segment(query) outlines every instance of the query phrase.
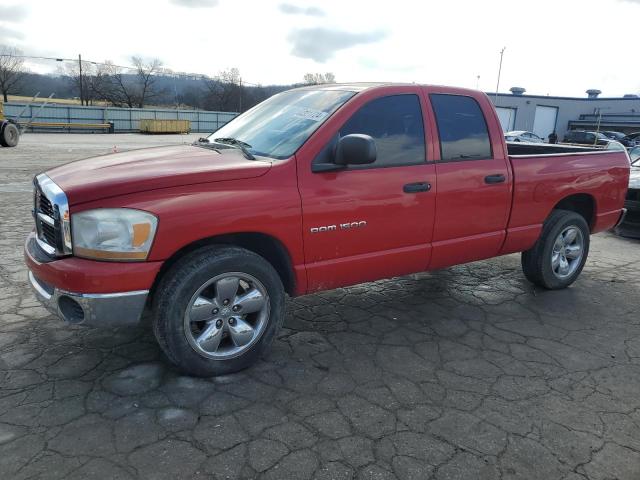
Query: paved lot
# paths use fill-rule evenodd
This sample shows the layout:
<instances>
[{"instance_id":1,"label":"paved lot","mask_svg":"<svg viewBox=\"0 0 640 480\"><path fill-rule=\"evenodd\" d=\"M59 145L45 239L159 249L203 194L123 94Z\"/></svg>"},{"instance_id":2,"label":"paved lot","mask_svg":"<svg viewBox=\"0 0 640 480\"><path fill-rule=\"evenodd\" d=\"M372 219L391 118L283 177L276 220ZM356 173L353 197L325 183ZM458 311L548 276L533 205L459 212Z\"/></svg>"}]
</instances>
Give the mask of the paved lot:
<instances>
[{"instance_id":1,"label":"paved lot","mask_svg":"<svg viewBox=\"0 0 640 480\"><path fill-rule=\"evenodd\" d=\"M27 288L21 254L23 240L30 228L30 176L48 167L84 156L152 144L182 142L182 137L146 137L131 135L26 135L17 149L0 149L0 333L0 478L130 479L225 478L316 479L640 479L640 243L604 234L593 238L591 257L579 281L567 291L548 292L535 289L522 278L516 255L437 272L379 282L291 300L284 330L271 355L254 368L239 374L210 380L181 377L164 362L150 334L142 329L105 331L65 326L37 305Z\"/></svg>"}]
</instances>

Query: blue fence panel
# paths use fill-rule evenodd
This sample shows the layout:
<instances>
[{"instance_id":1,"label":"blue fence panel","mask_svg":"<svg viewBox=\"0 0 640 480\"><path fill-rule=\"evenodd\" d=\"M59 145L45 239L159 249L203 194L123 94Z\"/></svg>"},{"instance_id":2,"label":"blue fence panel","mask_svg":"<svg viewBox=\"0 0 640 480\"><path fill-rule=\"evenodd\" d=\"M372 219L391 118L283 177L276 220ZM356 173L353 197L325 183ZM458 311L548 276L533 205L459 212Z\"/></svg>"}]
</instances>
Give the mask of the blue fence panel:
<instances>
[{"instance_id":1,"label":"blue fence panel","mask_svg":"<svg viewBox=\"0 0 640 480\"><path fill-rule=\"evenodd\" d=\"M4 112L6 117L23 122L33 121L38 122L79 123L102 123L113 122L115 132L139 132L139 119L173 119L190 120L192 132L213 132L235 117L238 113L232 112L219 112L192 110L124 108L68 105L62 104L48 104L44 106L38 102L30 104L17 102L4 103Z\"/></svg>"}]
</instances>

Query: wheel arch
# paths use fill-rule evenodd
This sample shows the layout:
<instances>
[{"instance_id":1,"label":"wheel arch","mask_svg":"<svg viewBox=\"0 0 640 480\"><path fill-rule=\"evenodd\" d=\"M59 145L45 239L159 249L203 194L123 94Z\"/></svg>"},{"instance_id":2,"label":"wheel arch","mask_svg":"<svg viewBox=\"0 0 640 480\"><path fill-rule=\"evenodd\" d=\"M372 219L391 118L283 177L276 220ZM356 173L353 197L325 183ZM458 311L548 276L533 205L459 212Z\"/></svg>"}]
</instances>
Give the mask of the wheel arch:
<instances>
[{"instance_id":1,"label":"wheel arch","mask_svg":"<svg viewBox=\"0 0 640 480\"><path fill-rule=\"evenodd\" d=\"M243 248L261 256L273 266L281 279L284 289L292 297L296 288L296 280L290 255L282 242L273 236L257 232L238 232L204 238L193 242L181 248L165 261L157 275L151 290L150 298L166 272L178 261L186 255L200 248L211 245L227 245Z\"/></svg>"},{"instance_id":2,"label":"wheel arch","mask_svg":"<svg viewBox=\"0 0 640 480\"><path fill-rule=\"evenodd\" d=\"M582 216L589 226L590 230L592 230L595 224L596 208L597 206L595 198L591 195L586 193L577 193L565 197L556 203L552 210L552 211L559 210L566 210L575 212Z\"/></svg>"}]
</instances>

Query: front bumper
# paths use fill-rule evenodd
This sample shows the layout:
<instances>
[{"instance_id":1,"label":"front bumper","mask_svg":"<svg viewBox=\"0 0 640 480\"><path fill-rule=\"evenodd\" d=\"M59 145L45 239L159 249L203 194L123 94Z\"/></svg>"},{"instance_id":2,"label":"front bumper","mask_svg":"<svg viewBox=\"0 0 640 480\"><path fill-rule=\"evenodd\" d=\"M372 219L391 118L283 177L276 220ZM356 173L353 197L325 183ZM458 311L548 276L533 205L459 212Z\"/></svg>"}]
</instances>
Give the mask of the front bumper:
<instances>
[{"instance_id":1,"label":"front bumper","mask_svg":"<svg viewBox=\"0 0 640 480\"><path fill-rule=\"evenodd\" d=\"M24 256L29 272L29 282L36 296L49 311L70 323L101 327L129 326L138 324L144 310L150 290L161 267L162 262L133 262L129 263L101 262L72 257L57 258L49 257L38 246L33 233L28 236L25 245Z\"/></svg>"},{"instance_id":2,"label":"front bumper","mask_svg":"<svg viewBox=\"0 0 640 480\"><path fill-rule=\"evenodd\" d=\"M86 294L70 292L58 289L38 279L30 270L28 276L31 287L39 301L51 312L69 323L100 327L111 327L133 325L138 324L144 309L149 292L148 290L101 294Z\"/></svg>"}]
</instances>

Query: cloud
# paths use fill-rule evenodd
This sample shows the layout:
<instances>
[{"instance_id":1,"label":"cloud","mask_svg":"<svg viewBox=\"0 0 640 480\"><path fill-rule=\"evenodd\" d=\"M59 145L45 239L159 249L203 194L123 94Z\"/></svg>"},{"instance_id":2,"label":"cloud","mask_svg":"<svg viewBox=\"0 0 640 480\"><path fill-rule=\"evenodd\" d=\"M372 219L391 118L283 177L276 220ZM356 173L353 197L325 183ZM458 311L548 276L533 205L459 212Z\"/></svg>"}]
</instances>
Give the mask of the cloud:
<instances>
[{"instance_id":1,"label":"cloud","mask_svg":"<svg viewBox=\"0 0 640 480\"><path fill-rule=\"evenodd\" d=\"M9 22L18 22L24 19L28 16L28 9L23 5L0 6L0 21Z\"/></svg>"},{"instance_id":2,"label":"cloud","mask_svg":"<svg viewBox=\"0 0 640 480\"><path fill-rule=\"evenodd\" d=\"M281 3L278 7L281 12L285 14L294 15L303 15L319 17L324 16L325 12L321 9L317 7L300 7L292 4L286 3Z\"/></svg>"},{"instance_id":3,"label":"cloud","mask_svg":"<svg viewBox=\"0 0 640 480\"><path fill-rule=\"evenodd\" d=\"M293 30L289 35L288 39L293 45L291 53L295 56L303 58L308 58L323 63L332 57L337 51L352 47L359 44L365 44L379 41L386 37L386 33L382 31L376 31L368 33L354 33L347 31L318 27Z\"/></svg>"},{"instance_id":4,"label":"cloud","mask_svg":"<svg viewBox=\"0 0 640 480\"><path fill-rule=\"evenodd\" d=\"M219 0L170 0L171 3L178 6L190 8L204 8L213 7L218 6Z\"/></svg>"},{"instance_id":5,"label":"cloud","mask_svg":"<svg viewBox=\"0 0 640 480\"><path fill-rule=\"evenodd\" d=\"M23 33L17 30L1 25L0 26L0 44L9 44L14 42L17 40L21 40L25 37Z\"/></svg>"}]
</instances>

